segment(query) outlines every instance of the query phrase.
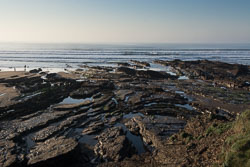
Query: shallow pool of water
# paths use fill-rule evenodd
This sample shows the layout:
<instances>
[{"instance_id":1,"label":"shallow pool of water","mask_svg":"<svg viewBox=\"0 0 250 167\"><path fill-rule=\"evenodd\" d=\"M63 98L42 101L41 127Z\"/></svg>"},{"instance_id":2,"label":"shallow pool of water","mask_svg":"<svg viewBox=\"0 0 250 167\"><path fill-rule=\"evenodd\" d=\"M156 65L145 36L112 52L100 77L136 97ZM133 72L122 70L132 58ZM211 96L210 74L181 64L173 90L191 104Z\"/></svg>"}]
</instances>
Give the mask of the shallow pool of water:
<instances>
[{"instance_id":1,"label":"shallow pool of water","mask_svg":"<svg viewBox=\"0 0 250 167\"><path fill-rule=\"evenodd\" d=\"M191 111L195 109L194 108L188 104L183 104L185 105L179 104L175 104L175 106L179 107L186 108L186 109Z\"/></svg>"},{"instance_id":2,"label":"shallow pool of water","mask_svg":"<svg viewBox=\"0 0 250 167\"><path fill-rule=\"evenodd\" d=\"M75 104L84 102L88 100L92 101L94 99L92 97L88 98L80 99L76 99L69 96L66 98L61 102L58 104Z\"/></svg>"},{"instance_id":3,"label":"shallow pool of water","mask_svg":"<svg viewBox=\"0 0 250 167\"><path fill-rule=\"evenodd\" d=\"M94 138L97 136L93 135L85 135L81 136L81 138L79 140L80 144L81 143L87 144L93 146L97 144L99 142Z\"/></svg>"},{"instance_id":4,"label":"shallow pool of water","mask_svg":"<svg viewBox=\"0 0 250 167\"><path fill-rule=\"evenodd\" d=\"M185 92L181 91L177 91L179 90L175 91L175 93L182 95L181 96L186 98L186 100L187 98L189 102L193 101L193 98L187 95L186 94Z\"/></svg>"},{"instance_id":5,"label":"shallow pool of water","mask_svg":"<svg viewBox=\"0 0 250 167\"><path fill-rule=\"evenodd\" d=\"M180 80L188 80L190 78L186 76L181 76L177 79Z\"/></svg>"},{"instance_id":6,"label":"shallow pool of water","mask_svg":"<svg viewBox=\"0 0 250 167\"><path fill-rule=\"evenodd\" d=\"M128 130L124 124L118 123L114 125L117 127L122 127L124 131L126 134L126 136L128 139L136 149L138 153L139 154L141 154L147 151L145 150L143 142L141 137L139 136L134 135Z\"/></svg>"},{"instance_id":7,"label":"shallow pool of water","mask_svg":"<svg viewBox=\"0 0 250 167\"><path fill-rule=\"evenodd\" d=\"M28 151L36 145L36 144L32 139L32 134L29 134L31 135L26 135L28 136L24 137L27 147L27 151Z\"/></svg>"},{"instance_id":8,"label":"shallow pool of water","mask_svg":"<svg viewBox=\"0 0 250 167\"><path fill-rule=\"evenodd\" d=\"M151 102L153 103L144 104L144 107L149 107L153 105L157 105L159 103Z\"/></svg>"}]
</instances>

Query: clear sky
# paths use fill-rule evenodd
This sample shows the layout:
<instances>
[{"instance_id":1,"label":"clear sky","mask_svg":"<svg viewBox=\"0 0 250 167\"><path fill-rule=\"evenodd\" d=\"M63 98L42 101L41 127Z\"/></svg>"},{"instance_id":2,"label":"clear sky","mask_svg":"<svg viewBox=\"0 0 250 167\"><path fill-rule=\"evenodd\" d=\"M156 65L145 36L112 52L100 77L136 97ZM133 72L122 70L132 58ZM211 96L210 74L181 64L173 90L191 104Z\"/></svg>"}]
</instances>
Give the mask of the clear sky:
<instances>
[{"instance_id":1,"label":"clear sky","mask_svg":"<svg viewBox=\"0 0 250 167\"><path fill-rule=\"evenodd\" d=\"M53 42L94 43L112 43L116 42L125 43L212 43L216 42L221 43L250 43L250 0L0 0L0 42Z\"/></svg>"}]
</instances>

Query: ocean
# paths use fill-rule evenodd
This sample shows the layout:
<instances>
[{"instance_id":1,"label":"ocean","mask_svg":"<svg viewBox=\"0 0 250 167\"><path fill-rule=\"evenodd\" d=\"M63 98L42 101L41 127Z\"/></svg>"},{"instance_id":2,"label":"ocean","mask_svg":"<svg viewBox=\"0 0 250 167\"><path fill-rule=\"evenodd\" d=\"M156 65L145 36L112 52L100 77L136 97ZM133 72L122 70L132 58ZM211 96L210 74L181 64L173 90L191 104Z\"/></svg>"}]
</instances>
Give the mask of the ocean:
<instances>
[{"instance_id":1,"label":"ocean","mask_svg":"<svg viewBox=\"0 0 250 167\"><path fill-rule=\"evenodd\" d=\"M68 67L76 68L80 65L86 64L92 66L100 65L103 66L116 66L118 62L129 62L132 58L133 60L146 61L151 63L155 60L170 60L179 59L187 61L192 60L205 59L215 61L221 61L229 63L236 63L250 65L250 44L44 44L12 43L0 43L0 68L2 71L7 70L11 70L15 67L18 70L22 70L25 65L31 69L35 68L60 69Z\"/></svg>"}]
</instances>

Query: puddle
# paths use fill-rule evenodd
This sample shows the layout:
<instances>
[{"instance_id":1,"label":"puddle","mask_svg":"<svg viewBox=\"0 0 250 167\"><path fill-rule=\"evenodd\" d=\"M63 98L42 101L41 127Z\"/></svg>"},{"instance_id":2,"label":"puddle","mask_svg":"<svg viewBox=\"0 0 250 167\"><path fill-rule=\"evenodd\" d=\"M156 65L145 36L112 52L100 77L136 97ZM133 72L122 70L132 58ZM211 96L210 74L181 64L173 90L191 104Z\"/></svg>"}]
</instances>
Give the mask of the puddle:
<instances>
[{"instance_id":1,"label":"puddle","mask_svg":"<svg viewBox=\"0 0 250 167\"><path fill-rule=\"evenodd\" d=\"M7 93L2 93L4 94L0 94L0 97L5 95Z\"/></svg>"},{"instance_id":2,"label":"puddle","mask_svg":"<svg viewBox=\"0 0 250 167\"><path fill-rule=\"evenodd\" d=\"M176 91L174 92L181 95L181 96L186 98L186 100L187 98L189 102L194 101L192 100L194 99L189 96L184 93L186 92L180 91Z\"/></svg>"},{"instance_id":3,"label":"puddle","mask_svg":"<svg viewBox=\"0 0 250 167\"><path fill-rule=\"evenodd\" d=\"M134 117L139 116L145 117L144 114L140 113L133 113L131 112L128 114L123 115L123 118L128 119L130 119Z\"/></svg>"},{"instance_id":4,"label":"puddle","mask_svg":"<svg viewBox=\"0 0 250 167\"><path fill-rule=\"evenodd\" d=\"M126 134L126 136L128 139L136 149L138 153L139 154L141 154L147 151L145 150L143 142L140 136L133 135L126 127L124 124L118 123L114 125L117 127L122 127L124 131Z\"/></svg>"},{"instance_id":5,"label":"puddle","mask_svg":"<svg viewBox=\"0 0 250 167\"><path fill-rule=\"evenodd\" d=\"M30 135L27 135L24 139L26 143L27 147L27 152L37 144L31 139L32 137L31 133Z\"/></svg>"},{"instance_id":6,"label":"puddle","mask_svg":"<svg viewBox=\"0 0 250 167\"><path fill-rule=\"evenodd\" d=\"M94 138L97 136L93 135L83 135L78 141L81 143L87 144L93 146L94 146L99 142Z\"/></svg>"},{"instance_id":7,"label":"puddle","mask_svg":"<svg viewBox=\"0 0 250 167\"><path fill-rule=\"evenodd\" d=\"M127 103L130 97L130 95L127 95L125 98L124 102Z\"/></svg>"},{"instance_id":8,"label":"puddle","mask_svg":"<svg viewBox=\"0 0 250 167\"><path fill-rule=\"evenodd\" d=\"M185 94L185 92L181 91L175 91L175 93L180 94Z\"/></svg>"},{"instance_id":9,"label":"puddle","mask_svg":"<svg viewBox=\"0 0 250 167\"><path fill-rule=\"evenodd\" d=\"M153 102L151 103L145 104L144 107L149 107L153 105L157 105L158 103Z\"/></svg>"},{"instance_id":10,"label":"puddle","mask_svg":"<svg viewBox=\"0 0 250 167\"><path fill-rule=\"evenodd\" d=\"M118 104L118 103L116 99L114 98L112 98L112 102L113 100L117 106Z\"/></svg>"},{"instance_id":11,"label":"puddle","mask_svg":"<svg viewBox=\"0 0 250 167\"><path fill-rule=\"evenodd\" d=\"M58 104L71 104L80 103L84 100L80 99L76 99L69 97L66 98L61 102Z\"/></svg>"},{"instance_id":12,"label":"puddle","mask_svg":"<svg viewBox=\"0 0 250 167\"><path fill-rule=\"evenodd\" d=\"M181 76L177 79L180 80L188 80L190 78L186 76Z\"/></svg>"},{"instance_id":13,"label":"puddle","mask_svg":"<svg viewBox=\"0 0 250 167\"><path fill-rule=\"evenodd\" d=\"M188 102L192 102L193 100L193 98L185 94L185 96L184 97L188 99Z\"/></svg>"},{"instance_id":14,"label":"puddle","mask_svg":"<svg viewBox=\"0 0 250 167\"><path fill-rule=\"evenodd\" d=\"M61 102L58 104L75 104L84 102L88 100L92 101L94 99L92 97L83 99L78 99L72 98L69 96L66 98Z\"/></svg>"},{"instance_id":15,"label":"puddle","mask_svg":"<svg viewBox=\"0 0 250 167\"><path fill-rule=\"evenodd\" d=\"M176 76L176 73L169 71L165 72L171 75Z\"/></svg>"},{"instance_id":16,"label":"puddle","mask_svg":"<svg viewBox=\"0 0 250 167\"><path fill-rule=\"evenodd\" d=\"M188 104L183 104L185 105L179 104L175 104L175 106L179 107L186 108L186 109L191 111L195 109L194 108Z\"/></svg>"}]
</instances>

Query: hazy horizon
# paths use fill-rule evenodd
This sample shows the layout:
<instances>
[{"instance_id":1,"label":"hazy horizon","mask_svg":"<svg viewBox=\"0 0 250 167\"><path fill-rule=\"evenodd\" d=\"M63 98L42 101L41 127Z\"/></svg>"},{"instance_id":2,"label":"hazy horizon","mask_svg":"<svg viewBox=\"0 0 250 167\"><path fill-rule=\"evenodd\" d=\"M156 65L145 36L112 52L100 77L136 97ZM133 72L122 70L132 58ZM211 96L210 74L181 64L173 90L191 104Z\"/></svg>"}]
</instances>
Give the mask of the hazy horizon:
<instances>
[{"instance_id":1,"label":"hazy horizon","mask_svg":"<svg viewBox=\"0 0 250 167\"><path fill-rule=\"evenodd\" d=\"M191 0L187 1L181 0L177 1L165 0L105 0L74 0L70 1L64 0L21 0L1 0L0 5L0 42L5 43L54 43L111 44L181 44L185 43L190 44L208 44L212 43L225 44L245 44L250 43L250 1L244 0L232 1L234 0L222 0L218 1L214 0L203 2L196 0Z\"/></svg>"}]
</instances>

